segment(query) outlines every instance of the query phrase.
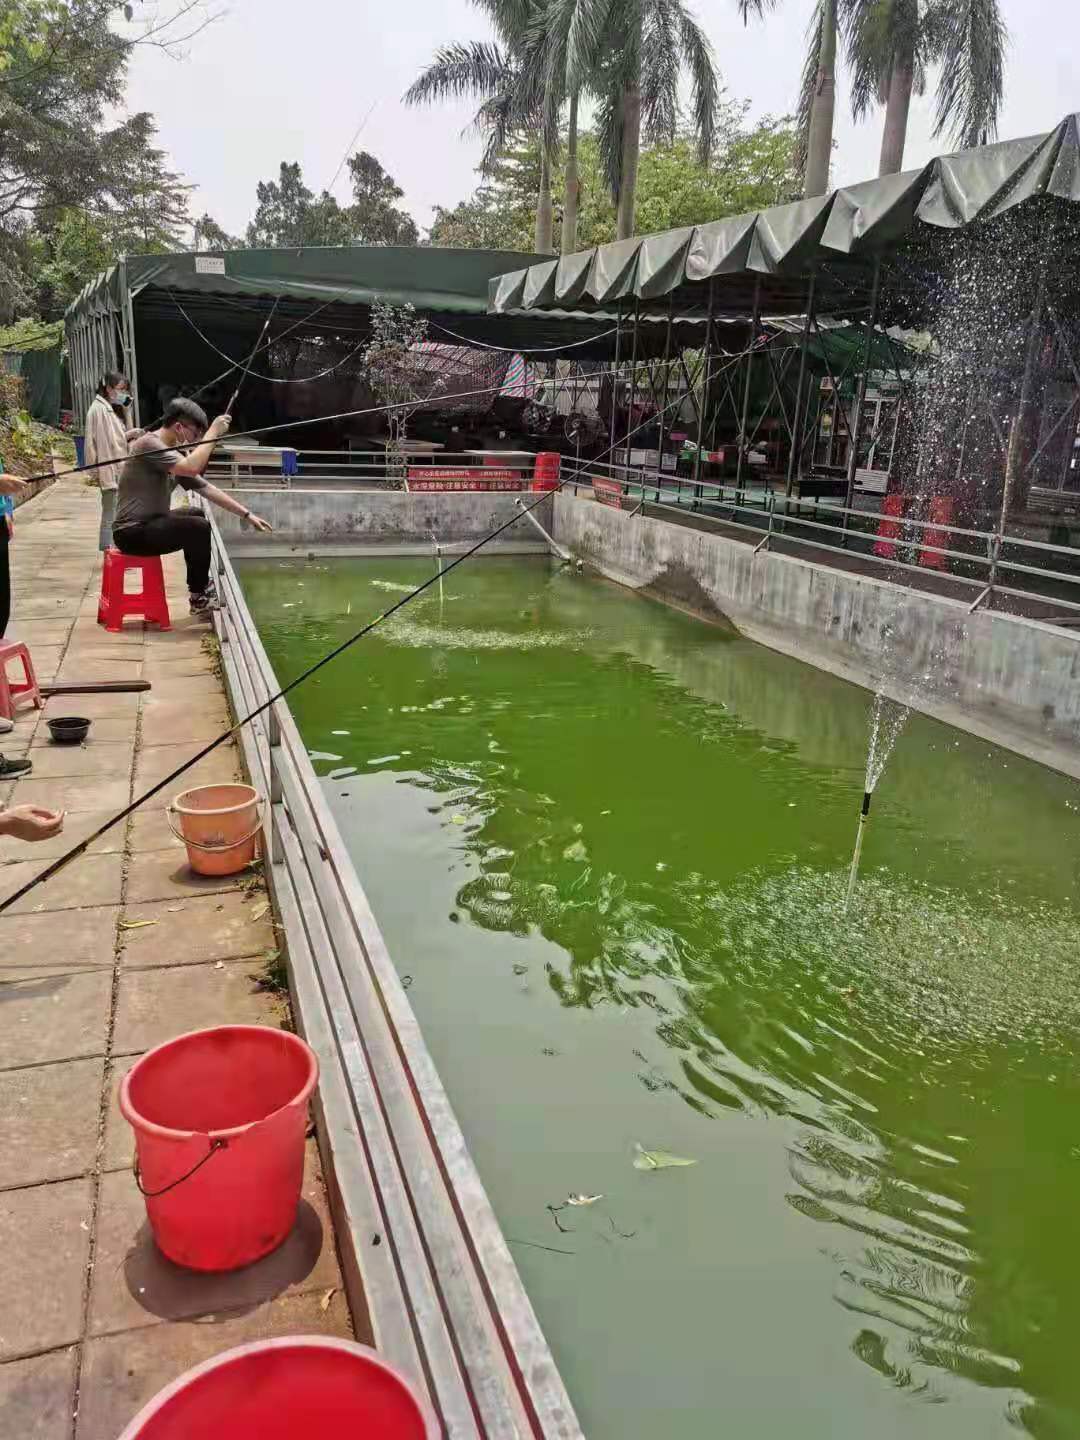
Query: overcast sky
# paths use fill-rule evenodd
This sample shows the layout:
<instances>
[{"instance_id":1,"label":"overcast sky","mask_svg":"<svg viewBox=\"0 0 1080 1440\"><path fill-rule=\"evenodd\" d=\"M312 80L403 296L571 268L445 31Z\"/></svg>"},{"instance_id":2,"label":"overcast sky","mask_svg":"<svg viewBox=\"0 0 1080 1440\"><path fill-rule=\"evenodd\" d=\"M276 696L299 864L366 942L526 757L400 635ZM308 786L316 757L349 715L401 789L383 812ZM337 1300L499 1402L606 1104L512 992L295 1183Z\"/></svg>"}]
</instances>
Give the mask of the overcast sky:
<instances>
[{"instance_id":1,"label":"overcast sky","mask_svg":"<svg viewBox=\"0 0 1080 1440\"><path fill-rule=\"evenodd\" d=\"M213 0L226 16L192 42L185 59L177 62L154 50L139 51L131 69L130 107L149 110L158 118L162 143L196 189L193 212L209 211L229 231L240 232L252 213L256 181L276 176L280 160L300 160L308 186L318 191L329 183L358 124L371 112L356 147L372 151L403 187L410 212L423 227L437 204L452 206L473 189L479 148L475 137L462 134L472 111L466 106L417 111L404 108L399 98L439 43L488 36L483 18L467 0L403 0L378 6L345 0ZM1071 110L1080 110L1080 8L1075 0L1001 0L1011 32L1001 138L1048 130ZM804 31L814 0L784 0L772 19L745 29L736 17L734 0L699 0L696 8L713 42L724 82L733 96L751 100L753 115L785 113L794 105L801 71ZM877 173L881 112L857 127L850 120L846 84L840 77L834 183L849 183ZM917 166L945 147L931 137L931 96L914 103L905 166ZM348 189L340 178L334 190L344 200Z\"/></svg>"}]
</instances>

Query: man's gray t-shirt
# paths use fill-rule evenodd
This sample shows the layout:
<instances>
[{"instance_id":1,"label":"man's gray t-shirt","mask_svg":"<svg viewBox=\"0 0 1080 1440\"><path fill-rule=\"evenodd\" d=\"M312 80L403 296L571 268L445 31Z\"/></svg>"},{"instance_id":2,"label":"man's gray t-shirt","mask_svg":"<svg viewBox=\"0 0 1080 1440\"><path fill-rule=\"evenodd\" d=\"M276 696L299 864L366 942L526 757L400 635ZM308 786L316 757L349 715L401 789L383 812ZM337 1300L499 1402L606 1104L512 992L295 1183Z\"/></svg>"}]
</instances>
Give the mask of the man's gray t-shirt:
<instances>
[{"instance_id":1,"label":"man's gray t-shirt","mask_svg":"<svg viewBox=\"0 0 1080 1440\"><path fill-rule=\"evenodd\" d=\"M178 484L191 491L202 491L208 483L201 477L196 478L172 475L171 470L182 458L180 452L165 446L156 432L149 432L133 441L120 473L116 514L113 523L114 530L169 514L173 487Z\"/></svg>"}]
</instances>

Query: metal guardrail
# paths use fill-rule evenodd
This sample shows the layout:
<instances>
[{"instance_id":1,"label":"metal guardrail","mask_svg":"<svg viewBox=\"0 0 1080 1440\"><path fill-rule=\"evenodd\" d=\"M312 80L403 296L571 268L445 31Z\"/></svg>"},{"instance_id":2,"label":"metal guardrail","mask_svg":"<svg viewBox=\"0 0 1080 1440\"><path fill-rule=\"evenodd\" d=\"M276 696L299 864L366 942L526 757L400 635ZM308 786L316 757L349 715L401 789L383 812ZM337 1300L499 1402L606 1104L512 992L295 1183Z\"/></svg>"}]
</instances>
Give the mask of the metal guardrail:
<instances>
[{"instance_id":1,"label":"metal guardrail","mask_svg":"<svg viewBox=\"0 0 1080 1440\"><path fill-rule=\"evenodd\" d=\"M369 1327L377 1349L425 1389L451 1440L582 1440L582 1432L371 909L286 702L279 701L239 732L249 775L268 798L264 835L265 870L287 945L291 997L297 1026L318 1055L322 1071L316 1099L317 1130L351 1305L359 1334ZM215 520L209 511L222 610L214 617L230 699L238 715L248 715L279 689Z\"/></svg>"},{"instance_id":2,"label":"metal guardrail","mask_svg":"<svg viewBox=\"0 0 1080 1440\"><path fill-rule=\"evenodd\" d=\"M636 513L644 508L722 520L725 525L753 532L761 543L775 539L855 554L888 570L946 576L954 582L971 584L978 592L977 605L993 593L1042 602L1080 611L1080 549L1003 533L966 528L934 520L922 520L847 507L829 499L792 497L746 484L736 487L713 481L688 479L667 472L643 471L620 464L577 462L564 456L562 480L575 491L591 488L593 475L620 487L624 500L637 503ZM1076 567L1071 571L1026 560L1027 551L1033 561L1050 555ZM1030 577L1040 585L1006 585L998 577L1003 574ZM913 559L931 555L956 564L941 570ZM897 526L897 534L883 538L877 530L884 520ZM874 545L882 539L895 550L892 556L875 554ZM958 549L952 537L976 543ZM1055 593L1061 587L1069 587L1070 594Z\"/></svg>"}]
</instances>

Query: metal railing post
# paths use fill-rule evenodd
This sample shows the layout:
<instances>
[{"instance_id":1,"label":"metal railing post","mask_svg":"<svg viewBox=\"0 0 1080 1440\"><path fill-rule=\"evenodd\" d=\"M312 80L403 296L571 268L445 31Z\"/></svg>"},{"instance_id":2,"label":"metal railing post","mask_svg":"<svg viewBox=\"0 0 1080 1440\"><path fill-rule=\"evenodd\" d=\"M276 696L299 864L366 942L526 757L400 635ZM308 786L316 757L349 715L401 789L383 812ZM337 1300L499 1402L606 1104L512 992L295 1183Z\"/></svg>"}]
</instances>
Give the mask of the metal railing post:
<instances>
[{"instance_id":1,"label":"metal railing post","mask_svg":"<svg viewBox=\"0 0 1080 1440\"><path fill-rule=\"evenodd\" d=\"M760 275L755 278L750 344L745 359L746 371L738 443L737 468L735 483L736 499L736 509L740 506L742 476L747 442L747 432L751 391L753 353L758 335L760 316L760 298L761 282Z\"/></svg>"},{"instance_id":2,"label":"metal railing post","mask_svg":"<svg viewBox=\"0 0 1080 1440\"><path fill-rule=\"evenodd\" d=\"M871 362L874 329L877 319L880 291L881 261L880 256L875 259L870 304L864 348L862 369L857 385L853 422L849 431L849 450L846 473L845 512L843 524L843 542L846 547L849 524L849 512L853 507L855 477L858 461L858 449L868 376L868 369Z\"/></svg>"},{"instance_id":3,"label":"metal railing post","mask_svg":"<svg viewBox=\"0 0 1080 1440\"><path fill-rule=\"evenodd\" d=\"M807 307L800 348L800 359L796 393L796 401L792 427L792 440L785 486L785 496L792 496L797 464L801 478L803 444L800 435L800 427L802 419L802 402L809 341L814 309L816 285L816 267L811 270L807 299Z\"/></svg>"}]
</instances>

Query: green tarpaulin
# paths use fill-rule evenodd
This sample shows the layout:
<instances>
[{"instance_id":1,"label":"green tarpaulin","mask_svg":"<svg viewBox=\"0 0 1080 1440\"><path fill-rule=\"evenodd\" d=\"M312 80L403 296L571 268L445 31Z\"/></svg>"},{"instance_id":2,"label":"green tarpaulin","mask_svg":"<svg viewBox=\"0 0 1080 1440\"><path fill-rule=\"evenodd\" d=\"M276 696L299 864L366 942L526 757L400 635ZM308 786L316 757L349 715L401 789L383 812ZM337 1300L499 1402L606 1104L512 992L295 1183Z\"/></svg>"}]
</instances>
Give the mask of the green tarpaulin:
<instances>
[{"instance_id":1,"label":"green tarpaulin","mask_svg":"<svg viewBox=\"0 0 1080 1440\"><path fill-rule=\"evenodd\" d=\"M61 352L59 345L45 350L11 351L3 353L4 368L9 372L20 376L24 383L27 409L32 417L40 422L54 426L58 424L61 400Z\"/></svg>"},{"instance_id":2,"label":"green tarpaulin","mask_svg":"<svg viewBox=\"0 0 1080 1440\"><path fill-rule=\"evenodd\" d=\"M811 270L817 273L819 302L835 316L865 312L874 260L902 247L922 227L953 231L994 220L1033 200L1080 203L1080 116L1069 115L1049 134L995 144L936 158L921 169L841 188L831 194L696 226L607 244L560 259L546 259L503 275L491 283L491 309L497 313L572 307L581 310L617 304L666 305L671 296L678 308L703 310L711 287L718 313L747 313L758 290L764 315L802 314Z\"/></svg>"}]
</instances>

